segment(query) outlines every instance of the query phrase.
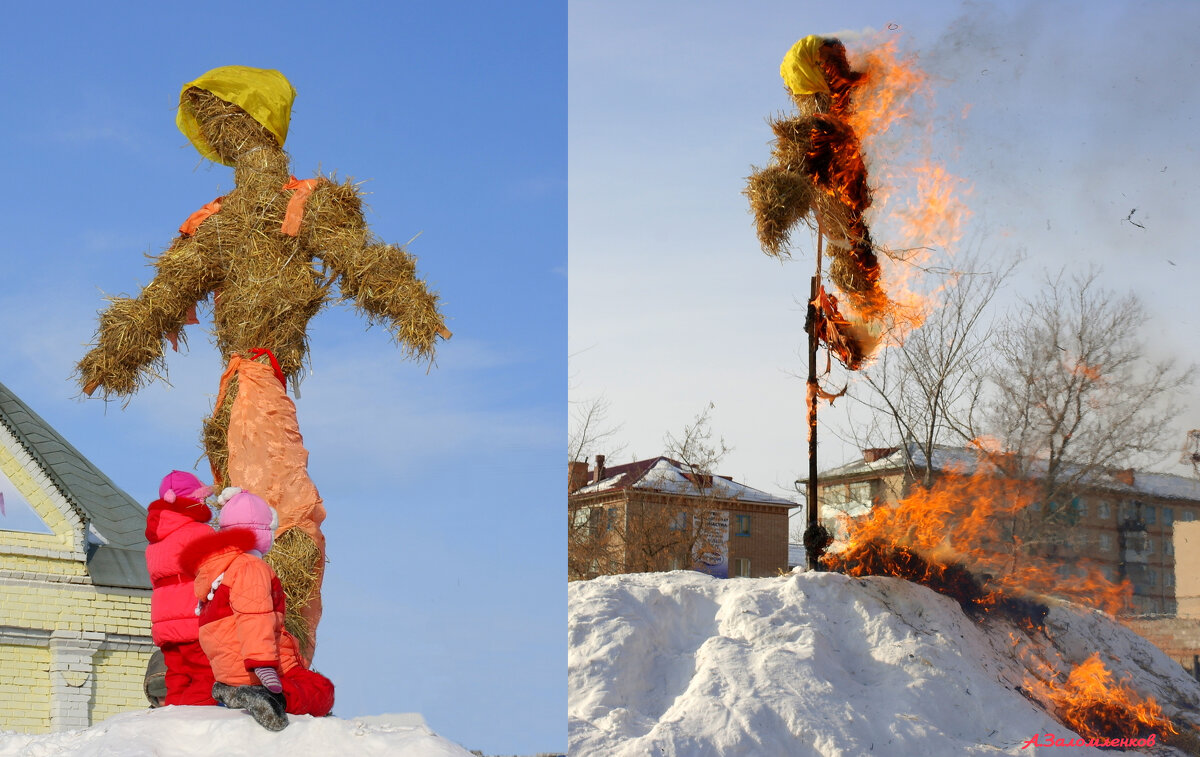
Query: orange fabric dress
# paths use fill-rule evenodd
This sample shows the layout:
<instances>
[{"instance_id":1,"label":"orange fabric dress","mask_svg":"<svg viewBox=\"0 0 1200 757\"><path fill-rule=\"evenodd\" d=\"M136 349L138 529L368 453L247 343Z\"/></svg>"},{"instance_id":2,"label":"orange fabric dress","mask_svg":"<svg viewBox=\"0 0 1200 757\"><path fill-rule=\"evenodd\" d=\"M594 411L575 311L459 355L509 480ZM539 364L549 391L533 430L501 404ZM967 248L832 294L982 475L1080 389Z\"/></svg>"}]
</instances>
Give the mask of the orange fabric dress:
<instances>
[{"instance_id":1,"label":"orange fabric dress","mask_svg":"<svg viewBox=\"0 0 1200 757\"><path fill-rule=\"evenodd\" d=\"M232 405L227 435L229 484L253 492L265 499L278 513L279 520L276 537L291 528L298 528L312 538L323 557L325 553L325 539L320 527L326 516L322 498L307 472L308 455L299 429L295 405L271 366L234 354L222 377L216 406L221 407L227 385L233 376L237 377L237 392ZM315 650L315 631L323 609L319 592L324 570L324 558L316 566L318 591L300 613L314 634L312 646Z\"/></svg>"}]
</instances>

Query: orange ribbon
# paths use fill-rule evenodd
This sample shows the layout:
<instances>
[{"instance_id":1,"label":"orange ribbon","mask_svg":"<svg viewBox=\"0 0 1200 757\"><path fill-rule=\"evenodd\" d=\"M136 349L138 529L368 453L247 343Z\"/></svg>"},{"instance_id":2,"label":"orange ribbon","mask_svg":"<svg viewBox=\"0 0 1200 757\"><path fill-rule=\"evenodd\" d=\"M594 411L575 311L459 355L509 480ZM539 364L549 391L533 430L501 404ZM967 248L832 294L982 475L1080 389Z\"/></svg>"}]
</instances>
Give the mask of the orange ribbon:
<instances>
[{"instance_id":1,"label":"orange ribbon","mask_svg":"<svg viewBox=\"0 0 1200 757\"><path fill-rule=\"evenodd\" d=\"M218 197L190 215L184 223L180 226L179 231L182 236L188 237L192 236L199 227L206 219L220 211L223 197Z\"/></svg>"},{"instance_id":2,"label":"orange ribbon","mask_svg":"<svg viewBox=\"0 0 1200 757\"><path fill-rule=\"evenodd\" d=\"M295 190L290 198L286 209L285 218L281 226L281 232L286 235L294 237L298 235L307 199L319 182L319 179L311 179L299 180L291 175L291 180L283 186L283 190Z\"/></svg>"},{"instance_id":3,"label":"orange ribbon","mask_svg":"<svg viewBox=\"0 0 1200 757\"><path fill-rule=\"evenodd\" d=\"M283 234L294 237L298 236L307 200L321 179L312 179L298 180L292 175L289 181L281 189L294 191L287 204L284 220L280 229ZM223 197L218 197L190 215L179 230L181 235L191 237L204 221L221 210Z\"/></svg>"}]
</instances>

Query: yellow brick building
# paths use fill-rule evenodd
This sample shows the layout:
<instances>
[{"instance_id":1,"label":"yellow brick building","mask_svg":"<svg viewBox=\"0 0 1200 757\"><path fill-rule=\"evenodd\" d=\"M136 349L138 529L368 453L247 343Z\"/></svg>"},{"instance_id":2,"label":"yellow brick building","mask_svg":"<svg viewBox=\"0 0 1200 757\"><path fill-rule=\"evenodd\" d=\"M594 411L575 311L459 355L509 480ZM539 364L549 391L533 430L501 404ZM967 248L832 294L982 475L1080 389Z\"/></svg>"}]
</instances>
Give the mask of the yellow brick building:
<instances>
[{"instance_id":1,"label":"yellow brick building","mask_svg":"<svg viewBox=\"0 0 1200 757\"><path fill-rule=\"evenodd\" d=\"M0 517L0 729L36 733L87 727L115 713L149 706L142 688L146 666L154 647L150 638L150 584L144 561L146 511L102 473L6 387L0 383L0 493L6 493L10 508L25 504L45 525L47 533L4 529L8 522Z\"/></svg>"}]
</instances>

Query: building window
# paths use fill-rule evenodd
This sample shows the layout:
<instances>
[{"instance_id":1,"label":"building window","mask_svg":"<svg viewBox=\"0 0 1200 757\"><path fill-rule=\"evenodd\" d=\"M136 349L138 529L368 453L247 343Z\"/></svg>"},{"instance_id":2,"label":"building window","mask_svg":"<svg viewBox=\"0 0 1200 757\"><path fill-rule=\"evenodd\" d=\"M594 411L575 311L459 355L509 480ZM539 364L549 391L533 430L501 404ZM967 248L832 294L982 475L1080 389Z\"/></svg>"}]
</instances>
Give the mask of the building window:
<instances>
[{"instance_id":1,"label":"building window","mask_svg":"<svg viewBox=\"0 0 1200 757\"><path fill-rule=\"evenodd\" d=\"M734 575L737 577L751 577L750 569L751 567L749 558L734 558Z\"/></svg>"},{"instance_id":2,"label":"building window","mask_svg":"<svg viewBox=\"0 0 1200 757\"><path fill-rule=\"evenodd\" d=\"M751 536L751 515L736 515L735 526L735 536Z\"/></svg>"},{"instance_id":3,"label":"building window","mask_svg":"<svg viewBox=\"0 0 1200 757\"><path fill-rule=\"evenodd\" d=\"M1112 545L1111 535L1107 533L1100 533L1099 539L1100 549L1104 551L1110 550Z\"/></svg>"},{"instance_id":4,"label":"building window","mask_svg":"<svg viewBox=\"0 0 1200 757\"><path fill-rule=\"evenodd\" d=\"M1154 505L1147 505L1142 508L1144 522L1149 525L1156 523L1157 509Z\"/></svg>"},{"instance_id":5,"label":"building window","mask_svg":"<svg viewBox=\"0 0 1200 757\"><path fill-rule=\"evenodd\" d=\"M1173 510L1169 507L1162 507L1163 525L1166 526L1172 525L1173 521Z\"/></svg>"},{"instance_id":6,"label":"building window","mask_svg":"<svg viewBox=\"0 0 1200 757\"><path fill-rule=\"evenodd\" d=\"M1109 519L1111 516L1111 504L1105 501L1101 501L1098 505L1098 517L1101 519Z\"/></svg>"},{"instance_id":7,"label":"building window","mask_svg":"<svg viewBox=\"0 0 1200 757\"><path fill-rule=\"evenodd\" d=\"M1194 515L1193 511L1189 510L1185 510L1182 514L1180 520L1184 522L1192 522L1194 519Z\"/></svg>"},{"instance_id":8,"label":"building window","mask_svg":"<svg viewBox=\"0 0 1200 757\"><path fill-rule=\"evenodd\" d=\"M684 531L686 529L688 520L687 513L683 511L680 511L673 516L669 525L669 529L674 532Z\"/></svg>"},{"instance_id":9,"label":"building window","mask_svg":"<svg viewBox=\"0 0 1200 757\"><path fill-rule=\"evenodd\" d=\"M1144 551L1149 554L1154 552L1155 544L1153 538L1149 536L1145 536L1145 547Z\"/></svg>"},{"instance_id":10,"label":"building window","mask_svg":"<svg viewBox=\"0 0 1200 757\"><path fill-rule=\"evenodd\" d=\"M1148 582L1150 586L1156 586L1158 581L1158 576L1157 571L1151 569L1147 571L1148 577Z\"/></svg>"},{"instance_id":11,"label":"building window","mask_svg":"<svg viewBox=\"0 0 1200 757\"><path fill-rule=\"evenodd\" d=\"M572 520L574 528L581 531L590 529L590 524L592 513L591 508L581 507L573 514Z\"/></svg>"},{"instance_id":12,"label":"building window","mask_svg":"<svg viewBox=\"0 0 1200 757\"><path fill-rule=\"evenodd\" d=\"M620 515L620 509L616 507L611 507L607 509L607 514L606 531L613 531L617 526L618 519Z\"/></svg>"},{"instance_id":13,"label":"building window","mask_svg":"<svg viewBox=\"0 0 1200 757\"><path fill-rule=\"evenodd\" d=\"M1086 517L1088 512L1087 503L1085 499L1081 497L1074 498L1073 504L1079 517L1082 518Z\"/></svg>"},{"instance_id":14,"label":"building window","mask_svg":"<svg viewBox=\"0 0 1200 757\"><path fill-rule=\"evenodd\" d=\"M1166 586L1171 587L1175 585L1175 577L1173 573L1169 572L1165 572L1164 577L1164 582Z\"/></svg>"}]
</instances>

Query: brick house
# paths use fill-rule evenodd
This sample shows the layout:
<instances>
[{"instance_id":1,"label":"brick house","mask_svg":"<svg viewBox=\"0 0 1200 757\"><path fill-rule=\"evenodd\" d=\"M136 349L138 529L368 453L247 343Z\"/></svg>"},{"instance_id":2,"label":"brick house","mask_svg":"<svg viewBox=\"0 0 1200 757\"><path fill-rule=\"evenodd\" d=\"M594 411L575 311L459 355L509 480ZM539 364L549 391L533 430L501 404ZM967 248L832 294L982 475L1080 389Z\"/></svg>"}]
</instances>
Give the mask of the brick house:
<instances>
[{"instance_id":1,"label":"brick house","mask_svg":"<svg viewBox=\"0 0 1200 757\"><path fill-rule=\"evenodd\" d=\"M589 578L600 574L656 570L695 569L720 577L770 577L788 569L788 514L796 503L736 482L729 477L689 471L684 464L664 456L606 468L603 455L597 455L595 469L589 469L587 463L570 463L568 494L569 522L569 578Z\"/></svg>"},{"instance_id":2,"label":"brick house","mask_svg":"<svg viewBox=\"0 0 1200 757\"><path fill-rule=\"evenodd\" d=\"M0 491L7 502L8 517L0 517L0 729L34 733L86 727L118 712L148 707L142 684L153 645L150 638L150 584L144 561L146 512L10 391L0 383ZM38 521L39 528L10 531L17 510Z\"/></svg>"},{"instance_id":3,"label":"brick house","mask_svg":"<svg viewBox=\"0 0 1200 757\"><path fill-rule=\"evenodd\" d=\"M1200 513L1200 481L1184 477L1123 469L1089 478L1086 484L1077 486L1069 503L1032 503L1031 508L1066 508L1068 526L1046 556L1067 566L1085 560L1098 567L1109 580L1129 579L1133 587L1133 615L1175 614L1176 607L1176 572L1174 524L1196 522ZM818 475L818 499L823 521L837 534L839 512L853 517L869 512L871 508L895 502L906 496L929 464L916 444L910 446L907 454L900 448L867 449L860 459ZM931 463L935 474L947 471L972 471L980 460L976 452L961 448L938 448Z\"/></svg>"}]
</instances>

